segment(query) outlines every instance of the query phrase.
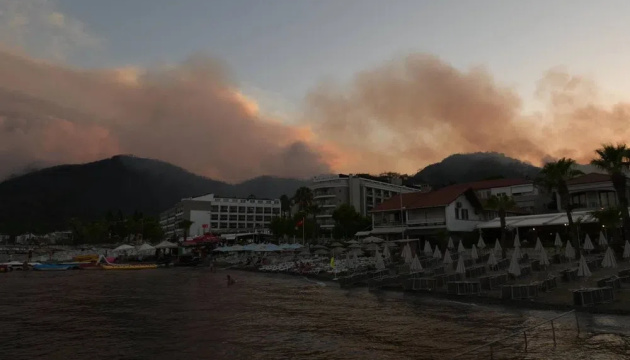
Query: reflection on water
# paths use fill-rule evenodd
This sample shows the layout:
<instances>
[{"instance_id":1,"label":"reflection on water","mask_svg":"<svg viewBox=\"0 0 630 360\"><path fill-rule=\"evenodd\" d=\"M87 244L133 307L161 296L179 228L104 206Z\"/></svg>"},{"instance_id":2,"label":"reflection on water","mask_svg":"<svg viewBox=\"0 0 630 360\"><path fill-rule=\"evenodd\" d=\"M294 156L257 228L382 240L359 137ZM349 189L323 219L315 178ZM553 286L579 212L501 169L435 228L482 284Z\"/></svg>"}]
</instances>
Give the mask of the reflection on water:
<instances>
[{"instance_id":1,"label":"reflection on water","mask_svg":"<svg viewBox=\"0 0 630 360\"><path fill-rule=\"evenodd\" d=\"M0 275L3 297L0 303L0 327L5 335L0 343L2 358L27 358L64 359L85 357L92 359L242 359L444 359L557 315L551 312L537 311L521 311L452 302L394 292L371 293L364 289L341 290L335 283L318 284L303 278L250 273L230 272L239 282L228 289L225 280L226 272L211 273L205 269L170 269L132 272L75 271L48 273L26 272ZM624 317L579 314L582 333L578 339L573 315L556 321L557 347L555 351L549 325L528 333L529 350L525 353L523 338L519 336L505 341L494 349L496 359L625 359L629 354L630 327ZM462 359L489 358L486 350Z\"/></svg>"}]
</instances>

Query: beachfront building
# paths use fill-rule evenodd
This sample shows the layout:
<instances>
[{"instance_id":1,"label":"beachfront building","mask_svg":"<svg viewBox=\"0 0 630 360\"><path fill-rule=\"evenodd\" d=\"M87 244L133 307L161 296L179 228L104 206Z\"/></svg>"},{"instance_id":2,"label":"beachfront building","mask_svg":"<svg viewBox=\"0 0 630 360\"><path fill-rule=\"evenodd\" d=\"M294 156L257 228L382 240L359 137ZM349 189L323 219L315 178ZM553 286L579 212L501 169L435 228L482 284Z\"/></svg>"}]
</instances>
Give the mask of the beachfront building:
<instances>
[{"instance_id":1,"label":"beachfront building","mask_svg":"<svg viewBox=\"0 0 630 360\"><path fill-rule=\"evenodd\" d=\"M479 224L497 216L495 211L484 207L485 202L489 196L509 191L511 196L515 196L515 192L511 188L524 185L515 180L489 180L448 186L434 191L410 193L395 196L372 209L373 228L370 232L370 235L394 237L416 236L421 238L425 236L432 236L440 232L461 233L474 231ZM516 208L509 211L510 215L520 214L524 212L521 208Z\"/></svg>"},{"instance_id":2,"label":"beachfront building","mask_svg":"<svg viewBox=\"0 0 630 360\"><path fill-rule=\"evenodd\" d=\"M498 179L479 181L466 184L474 190L481 202L485 203L491 196L504 194L513 198L518 208L524 212L529 214L544 212L548 201L547 197L531 180L514 178L516 179Z\"/></svg>"},{"instance_id":3,"label":"beachfront building","mask_svg":"<svg viewBox=\"0 0 630 360\"><path fill-rule=\"evenodd\" d=\"M183 236L183 230L179 228L179 223L185 219L192 222L189 232L190 236L202 235L206 232L221 233L237 233L266 232L273 216L279 216L281 207L279 199L231 198L218 197L212 194L191 198L183 199L170 209L160 214L160 223L167 238Z\"/></svg>"},{"instance_id":4,"label":"beachfront building","mask_svg":"<svg viewBox=\"0 0 630 360\"><path fill-rule=\"evenodd\" d=\"M346 204L350 204L360 213L364 216L368 216L370 212L377 206L395 195L402 193L409 193L430 190L426 188L419 187L419 188L404 186L400 178L390 178L386 180L382 178L367 175L339 174L332 175L323 175L314 177L309 186L313 193L314 202L320 207L320 212L316 217L318 224L322 230L332 230L334 223L332 216L333 212L339 205Z\"/></svg>"},{"instance_id":5,"label":"beachfront building","mask_svg":"<svg viewBox=\"0 0 630 360\"><path fill-rule=\"evenodd\" d=\"M617 206L617 195L612 183L610 176L606 174L594 173L589 173L567 181L568 188L570 196L570 200L574 210L593 210L605 207L613 206ZM557 208L560 212L563 211L561 202L559 197L556 193L555 199ZM630 179L627 179L627 191L630 191ZM625 196L630 197L630 192L627 192Z\"/></svg>"}]
</instances>

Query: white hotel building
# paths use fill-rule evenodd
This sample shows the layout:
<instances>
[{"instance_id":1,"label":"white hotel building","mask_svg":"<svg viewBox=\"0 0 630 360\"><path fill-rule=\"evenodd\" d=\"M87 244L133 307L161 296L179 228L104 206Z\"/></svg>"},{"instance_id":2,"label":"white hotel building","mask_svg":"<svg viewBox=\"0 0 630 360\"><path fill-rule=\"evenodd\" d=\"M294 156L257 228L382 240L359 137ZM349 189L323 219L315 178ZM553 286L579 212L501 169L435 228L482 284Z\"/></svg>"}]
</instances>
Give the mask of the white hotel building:
<instances>
[{"instance_id":1,"label":"white hotel building","mask_svg":"<svg viewBox=\"0 0 630 360\"><path fill-rule=\"evenodd\" d=\"M280 200L262 199L226 198L218 197L213 194L183 199L172 208L161 213L160 218L160 224L164 230L165 236L169 238L174 235L178 237L183 236L183 231L177 226L184 218L193 222L189 230L189 236L196 236L201 235L205 232L220 233L259 232L266 232L273 216L279 216L281 208Z\"/></svg>"},{"instance_id":2,"label":"white hotel building","mask_svg":"<svg viewBox=\"0 0 630 360\"><path fill-rule=\"evenodd\" d=\"M391 179L390 182L376 180L360 175L351 175L340 174L336 175L323 175L314 177L309 186L313 193L314 202L320 207L321 211L316 217L318 223L323 230L331 230L334 226L334 221L332 215L335 209L342 204L350 204L360 213L364 216L368 216L371 210L379 204L397 194L415 192L421 191L422 189L403 186L401 180L396 178Z\"/></svg>"}]
</instances>

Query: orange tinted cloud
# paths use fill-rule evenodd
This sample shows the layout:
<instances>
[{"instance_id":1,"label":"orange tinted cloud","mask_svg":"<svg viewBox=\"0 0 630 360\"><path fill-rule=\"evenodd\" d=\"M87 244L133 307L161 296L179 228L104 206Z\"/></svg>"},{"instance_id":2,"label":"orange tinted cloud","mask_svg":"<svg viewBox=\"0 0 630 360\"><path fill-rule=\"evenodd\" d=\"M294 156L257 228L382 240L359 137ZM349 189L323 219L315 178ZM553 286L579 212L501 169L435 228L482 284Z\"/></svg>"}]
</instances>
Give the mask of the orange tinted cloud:
<instances>
[{"instance_id":1,"label":"orange tinted cloud","mask_svg":"<svg viewBox=\"0 0 630 360\"><path fill-rule=\"evenodd\" d=\"M593 83L556 69L544 74L538 85L538 94L548 105L542 114L524 114L521 109L521 100L514 90L498 84L486 70L479 68L462 71L432 55L415 54L357 74L348 85L322 84L308 95L305 119L313 124L314 131L320 139L329 139L346 152L345 170L378 172L390 170L413 173L422 167L455 153L495 151L539 165L546 159L569 156L586 163L592 158L594 149L604 142L627 141L629 133L627 128L630 112L629 104L621 103L608 107L597 101L597 88Z\"/></svg>"},{"instance_id":2,"label":"orange tinted cloud","mask_svg":"<svg viewBox=\"0 0 630 360\"><path fill-rule=\"evenodd\" d=\"M161 159L210 177L231 181L238 181L264 174L281 176L306 177L328 171L329 167L322 155L309 143L302 129L267 120L258 114L257 105L240 94L230 82L225 69L207 57L198 56L169 69L142 71L135 69L84 71L32 60L26 57L0 51L0 160L3 165L0 176L6 176L32 163L58 164L90 161L121 153Z\"/></svg>"}]
</instances>

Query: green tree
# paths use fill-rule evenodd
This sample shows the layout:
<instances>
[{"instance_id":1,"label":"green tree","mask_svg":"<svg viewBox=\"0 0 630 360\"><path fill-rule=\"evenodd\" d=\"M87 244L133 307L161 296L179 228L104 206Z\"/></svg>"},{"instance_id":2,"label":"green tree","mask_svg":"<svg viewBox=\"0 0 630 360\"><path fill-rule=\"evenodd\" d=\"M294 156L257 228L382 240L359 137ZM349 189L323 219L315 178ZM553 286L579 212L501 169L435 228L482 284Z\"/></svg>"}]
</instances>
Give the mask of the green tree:
<instances>
[{"instance_id":1,"label":"green tree","mask_svg":"<svg viewBox=\"0 0 630 360\"><path fill-rule=\"evenodd\" d=\"M371 219L368 217L364 217L359 213L355 209L351 204L342 204L333 212L332 217L335 222L335 226L333 230L333 236L338 239L341 238L346 238L354 236L359 231L364 230L371 226Z\"/></svg>"},{"instance_id":2,"label":"green tree","mask_svg":"<svg viewBox=\"0 0 630 360\"><path fill-rule=\"evenodd\" d=\"M577 234L577 228L574 223L572 215L573 204L570 201L570 195L568 189L567 181L583 174L583 172L575 168L576 164L575 160L568 158L563 158L557 161L545 164L535 181L535 183L550 192L554 191L558 194L562 208L565 210L570 231L569 235L572 243L575 249L579 249L579 240Z\"/></svg>"},{"instance_id":3,"label":"green tree","mask_svg":"<svg viewBox=\"0 0 630 360\"><path fill-rule=\"evenodd\" d=\"M609 231L613 238L613 242L617 242L618 238L617 233L618 228L622 223L622 210L618 207L614 206L597 210L590 212L590 215L597 219L600 224L605 227Z\"/></svg>"},{"instance_id":4,"label":"green tree","mask_svg":"<svg viewBox=\"0 0 630 360\"><path fill-rule=\"evenodd\" d=\"M592 159L591 164L605 171L610 175L613 186L616 192L619 208L621 212L624 236L630 235L630 215L628 209L628 200L626 195L627 187L627 178L625 173L629 168L630 163L628 159L630 156L630 149L624 144L613 145L611 144L606 144L596 151L598 158Z\"/></svg>"},{"instance_id":5,"label":"green tree","mask_svg":"<svg viewBox=\"0 0 630 360\"><path fill-rule=\"evenodd\" d=\"M304 211L308 212L309 207L313 204L313 194L310 188L306 187L301 187L296 190L296 194L292 197L295 204L297 204L300 211Z\"/></svg>"},{"instance_id":6,"label":"green tree","mask_svg":"<svg viewBox=\"0 0 630 360\"><path fill-rule=\"evenodd\" d=\"M287 195L282 195L280 198L281 209L281 213L283 217L290 217L291 215L291 201Z\"/></svg>"},{"instance_id":7,"label":"green tree","mask_svg":"<svg viewBox=\"0 0 630 360\"><path fill-rule=\"evenodd\" d=\"M516 204L513 198L503 193L498 195L493 195L487 200L486 204L486 208L497 211L500 221L501 239L501 243L503 250L503 257L505 257L505 249L507 248L506 229L506 219L507 211L515 208Z\"/></svg>"},{"instance_id":8,"label":"green tree","mask_svg":"<svg viewBox=\"0 0 630 360\"><path fill-rule=\"evenodd\" d=\"M269 229L275 238L280 238L284 236L286 231L286 218L282 217L273 217L270 222L269 227Z\"/></svg>"}]
</instances>

